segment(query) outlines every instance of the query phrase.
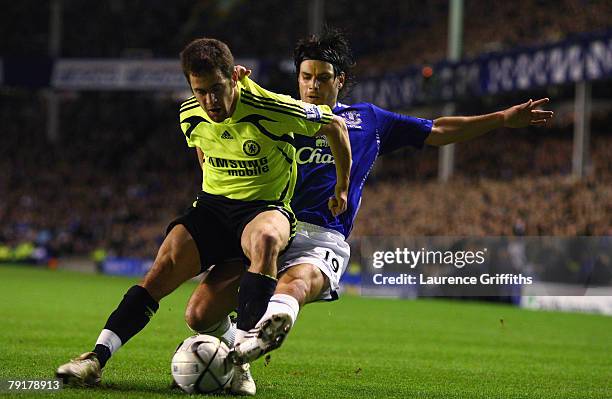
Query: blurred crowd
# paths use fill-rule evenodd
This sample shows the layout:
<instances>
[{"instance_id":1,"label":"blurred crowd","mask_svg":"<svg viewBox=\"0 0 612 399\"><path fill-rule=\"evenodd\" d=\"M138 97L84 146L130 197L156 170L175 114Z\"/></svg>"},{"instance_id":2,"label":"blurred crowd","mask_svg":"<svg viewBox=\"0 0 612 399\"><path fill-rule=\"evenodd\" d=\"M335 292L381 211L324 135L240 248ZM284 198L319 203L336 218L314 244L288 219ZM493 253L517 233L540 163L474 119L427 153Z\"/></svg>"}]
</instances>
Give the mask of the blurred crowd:
<instances>
[{"instance_id":1,"label":"blurred crowd","mask_svg":"<svg viewBox=\"0 0 612 399\"><path fill-rule=\"evenodd\" d=\"M45 93L14 92L3 96L6 105L0 109L0 123L4 126L0 158L0 246L15 248L26 242L43 249L46 256L71 255L88 255L97 250L109 255L151 258L162 240L166 224L190 205L201 183L195 152L187 147L177 121L178 100L146 93L65 93L61 99L60 139L50 143L45 137ZM572 141L571 126L549 130L499 131L474 141L457 146L457 174L448 185L436 182L437 150L401 151L382 158L366 188L354 235L468 235L472 236L521 234L532 235L611 235L612 205L612 135L593 133L591 175L580 182L570 178Z\"/></svg>"},{"instance_id":2,"label":"blurred crowd","mask_svg":"<svg viewBox=\"0 0 612 399\"><path fill-rule=\"evenodd\" d=\"M284 59L291 56L294 42L308 33L310 9L314 2L301 0L288 3L275 0L176 0L170 6L164 0L116 0L101 2L85 2L77 0L57 0L62 10L61 44L60 55L64 57L176 57L178 52L188 41L201 36L215 37L227 42L237 57L247 57ZM417 1L380 0L376 1L335 0L324 2L324 22L347 31L362 73L378 74L409 65L436 62L446 57L449 2L445 0ZM469 58L485 52L554 42L581 32L590 32L611 28L612 3L608 1L588 0L526 0L510 2L495 2L483 0L464 0L464 55ZM47 55L50 26L51 1L23 0L3 9L0 19L0 32L3 36L0 55Z\"/></svg>"},{"instance_id":3,"label":"blurred crowd","mask_svg":"<svg viewBox=\"0 0 612 399\"><path fill-rule=\"evenodd\" d=\"M612 179L610 175L605 179L592 177L577 182L568 175L557 174L549 176L528 176L505 181L482 178L471 178L461 174L446 184L435 181L413 182L408 180L376 182L366 187L361 210L357 220L354 235L361 236L394 235L412 236L433 235L467 236L534 235L555 236L612 235Z\"/></svg>"},{"instance_id":4,"label":"blurred crowd","mask_svg":"<svg viewBox=\"0 0 612 399\"><path fill-rule=\"evenodd\" d=\"M558 126L535 131L531 129L498 129L474 141L455 144L455 173L461 176L502 180L511 180L517 178L533 176L568 175L572 170L572 162L573 140L572 125L568 125L563 128ZM435 178L438 172L438 149L431 147L418 151L409 148L392 153L379 160L373 174L374 178L393 178L423 181ZM591 158L587 166L588 174L601 177L610 177L612 169L612 160L608 154L612 154L612 141L609 136L596 131L589 144Z\"/></svg>"},{"instance_id":5,"label":"blurred crowd","mask_svg":"<svg viewBox=\"0 0 612 399\"><path fill-rule=\"evenodd\" d=\"M612 29L612 3L608 1L572 0L526 0L506 2L498 2L482 0L464 0L463 41L462 53L464 58L472 58L486 52L505 51L518 47L535 46L556 42L584 32L593 32ZM445 58L447 54L448 8L449 0L438 0L425 2L381 0L375 9L367 3L354 7L347 6L336 10L337 18L329 20L343 26L344 10L351 9L351 19L361 21L351 26L353 41L363 47L358 67L361 74L379 74L413 65L434 63ZM383 23L372 24L373 13L381 14L375 18Z\"/></svg>"},{"instance_id":6,"label":"blurred crowd","mask_svg":"<svg viewBox=\"0 0 612 399\"><path fill-rule=\"evenodd\" d=\"M49 255L88 254L97 249L105 249L110 255L124 256L151 257L156 251L164 232L165 224L189 206L201 184L195 151L188 149L178 126L178 103L148 99L146 95L89 93L74 99L69 98L62 100L61 137L57 143L49 143L45 138L45 118L41 98L32 99L28 96L12 96L12 106L1 108L1 119L4 127L0 157L0 242L13 247L25 240L47 249Z\"/></svg>"}]
</instances>

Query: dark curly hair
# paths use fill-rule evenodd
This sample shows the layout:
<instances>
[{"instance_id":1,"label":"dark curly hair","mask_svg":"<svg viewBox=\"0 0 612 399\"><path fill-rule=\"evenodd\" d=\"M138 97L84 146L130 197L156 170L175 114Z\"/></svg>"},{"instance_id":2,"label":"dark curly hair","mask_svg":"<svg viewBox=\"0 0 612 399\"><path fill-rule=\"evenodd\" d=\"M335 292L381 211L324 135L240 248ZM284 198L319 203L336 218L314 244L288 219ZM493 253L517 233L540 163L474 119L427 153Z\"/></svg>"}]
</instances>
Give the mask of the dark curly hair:
<instances>
[{"instance_id":1,"label":"dark curly hair","mask_svg":"<svg viewBox=\"0 0 612 399\"><path fill-rule=\"evenodd\" d=\"M352 69L355 63L348 41L341 30L329 27L325 27L321 36L311 35L304 39L298 41L294 50L294 64L296 69L296 73L299 74L301 63L305 60L318 60L330 63L333 67L335 76L345 73L345 82L342 89L342 93L346 94L354 83L353 80Z\"/></svg>"}]
</instances>

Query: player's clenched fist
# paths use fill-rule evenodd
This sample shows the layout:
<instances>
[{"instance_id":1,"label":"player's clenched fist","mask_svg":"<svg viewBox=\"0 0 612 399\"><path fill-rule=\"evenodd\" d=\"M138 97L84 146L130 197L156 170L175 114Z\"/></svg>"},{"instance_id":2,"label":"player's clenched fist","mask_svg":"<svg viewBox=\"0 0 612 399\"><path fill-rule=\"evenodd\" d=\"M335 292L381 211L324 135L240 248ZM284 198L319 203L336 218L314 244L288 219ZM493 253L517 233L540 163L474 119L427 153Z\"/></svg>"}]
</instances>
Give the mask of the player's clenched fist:
<instances>
[{"instance_id":1,"label":"player's clenched fist","mask_svg":"<svg viewBox=\"0 0 612 399\"><path fill-rule=\"evenodd\" d=\"M347 207L348 188L338 187L340 186L336 185L335 192L335 196L330 198L328 202L328 207L334 217L336 217L346 211Z\"/></svg>"}]
</instances>

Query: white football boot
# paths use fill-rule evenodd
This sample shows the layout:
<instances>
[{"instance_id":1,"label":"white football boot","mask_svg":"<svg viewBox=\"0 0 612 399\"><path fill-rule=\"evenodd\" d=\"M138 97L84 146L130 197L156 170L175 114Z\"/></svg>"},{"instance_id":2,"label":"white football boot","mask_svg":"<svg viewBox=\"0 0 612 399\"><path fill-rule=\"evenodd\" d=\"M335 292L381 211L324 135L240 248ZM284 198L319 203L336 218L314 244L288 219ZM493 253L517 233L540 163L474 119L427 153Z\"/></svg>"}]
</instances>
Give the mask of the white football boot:
<instances>
[{"instance_id":1,"label":"white football boot","mask_svg":"<svg viewBox=\"0 0 612 399\"><path fill-rule=\"evenodd\" d=\"M254 381L250 372L250 367L249 362L241 365L234 365L234 374L231 381L230 392L235 395L248 396L254 396L256 393L256 385Z\"/></svg>"},{"instance_id":2,"label":"white football boot","mask_svg":"<svg viewBox=\"0 0 612 399\"><path fill-rule=\"evenodd\" d=\"M57 377L62 379L64 384L75 386L94 386L100 384L102 371L97 356L94 352L87 352L82 354L78 357L65 364L60 366L55 373Z\"/></svg>"},{"instance_id":3,"label":"white football boot","mask_svg":"<svg viewBox=\"0 0 612 399\"><path fill-rule=\"evenodd\" d=\"M292 326L292 319L288 314L280 313L271 316L252 329L246 334L245 339L232 350L228 355L229 359L235 364L241 364L250 363L267 353L281 346L281 345Z\"/></svg>"}]
</instances>

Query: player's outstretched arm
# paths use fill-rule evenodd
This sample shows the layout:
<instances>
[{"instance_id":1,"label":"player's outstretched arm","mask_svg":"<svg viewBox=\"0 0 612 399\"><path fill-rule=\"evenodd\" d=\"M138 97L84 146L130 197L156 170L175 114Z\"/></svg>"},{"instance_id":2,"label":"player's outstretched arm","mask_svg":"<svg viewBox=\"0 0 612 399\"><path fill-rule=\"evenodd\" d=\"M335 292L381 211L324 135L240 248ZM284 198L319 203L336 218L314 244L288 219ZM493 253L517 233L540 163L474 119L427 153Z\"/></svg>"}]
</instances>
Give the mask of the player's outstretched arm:
<instances>
[{"instance_id":1,"label":"player's outstretched arm","mask_svg":"<svg viewBox=\"0 0 612 399\"><path fill-rule=\"evenodd\" d=\"M549 98L543 98L536 101L530 100L524 103L516 105L501 111L484 115L466 117L464 116L457 116L443 117L435 119L432 127L432 131L425 141L426 144L437 146L470 140L474 138L482 135L492 130L503 127L514 128L521 128L529 126L543 126L554 116L552 111L540 110L536 108L548 102Z\"/></svg>"},{"instance_id":2,"label":"player's outstretched arm","mask_svg":"<svg viewBox=\"0 0 612 399\"><path fill-rule=\"evenodd\" d=\"M330 199L328 205L331 212L334 217L346 211L347 207L347 202L350 172L352 161L350 144L347 126L342 118L334 115L332 121L328 124L322 126L316 135L325 135L329 144L334 160L336 169L337 181L335 188L335 197Z\"/></svg>"}]
</instances>

